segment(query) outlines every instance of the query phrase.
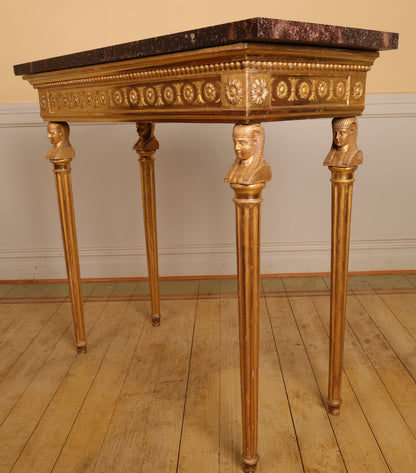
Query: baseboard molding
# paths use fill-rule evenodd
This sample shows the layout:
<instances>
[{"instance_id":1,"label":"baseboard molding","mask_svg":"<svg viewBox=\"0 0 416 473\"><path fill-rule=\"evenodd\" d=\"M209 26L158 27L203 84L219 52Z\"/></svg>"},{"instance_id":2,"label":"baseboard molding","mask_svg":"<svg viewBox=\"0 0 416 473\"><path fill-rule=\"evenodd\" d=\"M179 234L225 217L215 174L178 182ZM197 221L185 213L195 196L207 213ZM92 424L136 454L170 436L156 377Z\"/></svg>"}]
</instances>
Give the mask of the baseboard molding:
<instances>
[{"instance_id":1,"label":"baseboard molding","mask_svg":"<svg viewBox=\"0 0 416 473\"><path fill-rule=\"evenodd\" d=\"M416 93L398 93L394 94L368 94L366 97L366 103L362 118L407 118L416 116Z\"/></svg>"},{"instance_id":2,"label":"baseboard molding","mask_svg":"<svg viewBox=\"0 0 416 473\"><path fill-rule=\"evenodd\" d=\"M160 276L170 277L193 275L202 276L235 274L236 270L235 248L233 244L216 245L166 246L159 249ZM301 242L299 243L263 243L261 254L261 271L265 274L285 273L283 274L304 273L306 268L312 273L328 272L330 265L330 242ZM80 248L79 252L80 258L81 274L83 278L112 278L147 277L147 268L145 246L116 248ZM416 264L413 264L416 247L416 240L389 240L351 241L349 271L393 271L398 268L405 268L409 270L416 270ZM28 249L20 250L2 249L0 253L0 280L9 280L28 279L28 274L33 279L56 279L65 278L65 269L63 251L59 249Z\"/></svg>"}]
</instances>

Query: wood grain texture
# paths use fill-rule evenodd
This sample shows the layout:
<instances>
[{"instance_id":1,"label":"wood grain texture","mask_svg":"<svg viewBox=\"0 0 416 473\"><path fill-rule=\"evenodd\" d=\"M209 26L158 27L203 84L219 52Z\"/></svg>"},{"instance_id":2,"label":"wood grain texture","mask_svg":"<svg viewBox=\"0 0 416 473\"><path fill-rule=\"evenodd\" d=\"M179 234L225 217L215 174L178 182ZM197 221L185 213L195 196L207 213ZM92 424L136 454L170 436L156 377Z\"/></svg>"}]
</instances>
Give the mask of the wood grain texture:
<instances>
[{"instance_id":1,"label":"wood grain texture","mask_svg":"<svg viewBox=\"0 0 416 473\"><path fill-rule=\"evenodd\" d=\"M232 279L196 281L163 281L161 285L162 308L166 316L161 327L153 328L148 317L148 286L139 282L103 282L84 285L86 328L90 349L84 357L78 357L73 349L71 311L69 302L46 302L63 294L62 285L26 284L9 286L0 293L1 303L12 294L14 303L0 304L0 322L11 322L9 337L13 350L7 361L8 369L0 383L0 473L98 473L109 472L240 473L242 448L237 297L237 283ZM409 275L375 276L360 275L349 277L349 297L347 305L343 381L343 409L339 417L328 416L325 406L329 331L329 277L263 278L260 311L259 434L259 473L279 472L412 473L416 470L415 397L416 385L412 370L413 327L416 316L416 279Z\"/></svg>"}]
</instances>

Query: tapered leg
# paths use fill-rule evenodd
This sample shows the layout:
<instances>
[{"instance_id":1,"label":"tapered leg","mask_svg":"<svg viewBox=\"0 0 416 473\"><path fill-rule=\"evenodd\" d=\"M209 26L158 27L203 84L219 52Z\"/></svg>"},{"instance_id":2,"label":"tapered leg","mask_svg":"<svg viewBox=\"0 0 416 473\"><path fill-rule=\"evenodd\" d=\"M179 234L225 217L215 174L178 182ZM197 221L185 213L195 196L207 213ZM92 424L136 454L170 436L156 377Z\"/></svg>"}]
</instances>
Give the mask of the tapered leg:
<instances>
[{"instance_id":1,"label":"tapered leg","mask_svg":"<svg viewBox=\"0 0 416 473\"><path fill-rule=\"evenodd\" d=\"M254 471L258 460L257 444L258 414L258 362L259 340L259 304L260 294L259 271L259 241L261 192L265 185L264 183L249 186L235 184L231 185L235 192L237 253L239 314L240 354L240 368L242 407L243 441L243 461L246 466L246 471Z\"/></svg>"},{"instance_id":2,"label":"tapered leg","mask_svg":"<svg viewBox=\"0 0 416 473\"><path fill-rule=\"evenodd\" d=\"M341 396L345 326L347 284L349 249L350 229L354 175L358 164L362 163L362 153L356 146L357 122L355 118L333 120L334 143L326 159L324 164L329 166L331 172L332 192L332 221L331 244L331 287L330 320L329 378L328 389L328 409L331 414L338 415L342 401Z\"/></svg>"},{"instance_id":3,"label":"tapered leg","mask_svg":"<svg viewBox=\"0 0 416 473\"><path fill-rule=\"evenodd\" d=\"M335 415L339 414L341 402L341 391L343 360L346 302L350 226L352 202L352 191L356 166L347 168L330 167L332 174L332 234L331 257L331 292L330 315L330 340L329 373L328 402L329 412Z\"/></svg>"},{"instance_id":4,"label":"tapered leg","mask_svg":"<svg viewBox=\"0 0 416 473\"><path fill-rule=\"evenodd\" d=\"M69 142L69 127L67 123L63 122L50 122L48 125L48 136L53 146L46 156L53 165L60 218L66 265L74 325L77 349L79 353L86 353L86 339L80 276L79 260L73 201L70 163L75 154L73 149Z\"/></svg>"},{"instance_id":5,"label":"tapered leg","mask_svg":"<svg viewBox=\"0 0 416 473\"><path fill-rule=\"evenodd\" d=\"M251 125L235 125L233 135L237 159L229 171L225 180L230 183L235 193L237 256L239 321L240 358L243 440L243 452L242 456L245 472L255 472L259 458L257 445L258 437L258 370L260 281L259 275L260 257L260 206L262 201L261 192L265 186L265 182L271 179L271 171L262 154L264 139L263 127L259 124Z\"/></svg>"},{"instance_id":6,"label":"tapered leg","mask_svg":"<svg viewBox=\"0 0 416 473\"><path fill-rule=\"evenodd\" d=\"M152 323L155 327L160 325L160 308L159 285L158 256L156 211L155 188L154 155L159 146L158 142L154 136L154 124L148 123L137 123L137 130L140 137L134 148L139 155L143 209L147 256L152 316Z\"/></svg>"}]
</instances>

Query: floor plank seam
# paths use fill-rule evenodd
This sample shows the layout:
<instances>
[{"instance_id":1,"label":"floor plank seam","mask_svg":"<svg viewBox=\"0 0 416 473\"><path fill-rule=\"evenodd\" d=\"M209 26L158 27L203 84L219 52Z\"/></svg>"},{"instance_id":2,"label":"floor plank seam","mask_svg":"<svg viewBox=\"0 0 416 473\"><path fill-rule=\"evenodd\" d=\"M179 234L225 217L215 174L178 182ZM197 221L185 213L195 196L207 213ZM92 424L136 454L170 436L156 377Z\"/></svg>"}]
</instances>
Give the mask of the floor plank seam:
<instances>
[{"instance_id":1,"label":"floor plank seam","mask_svg":"<svg viewBox=\"0 0 416 473\"><path fill-rule=\"evenodd\" d=\"M355 398L360 408L362 414L365 419L368 426L377 445L379 451L386 465L390 472L394 471L392 470L388 461L379 442L376 434L363 406L357 393L353 383L349 376L347 371L344 366L343 370L343 374L348 381ZM329 341L329 335L318 310L318 314ZM352 331L358 343L361 347L361 345L354 331ZM346 320L346 324L351 328L347 316ZM368 358L367 354L365 350L363 350L364 354ZM361 308L367 313L364 307ZM376 371L374 368L373 366L373 370ZM377 376L379 374L376 372Z\"/></svg>"},{"instance_id":2,"label":"floor plank seam","mask_svg":"<svg viewBox=\"0 0 416 473\"><path fill-rule=\"evenodd\" d=\"M407 427L412 436L416 439L416 437L414 433L408 424L407 420L401 410L397 405L396 401L389 389L370 355L369 355L367 350L360 341L355 329L351 323L347 319L346 323L347 323L357 342L361 347L363 352L371 366L392 402L396 409L399 415L402 419L404 423ZM397 360L407 372L414 382L414 380L411 374L404 363L385 338L382 332L368 314L369 317L376 328L378 332L383 338L389 346L391 350L394 354Z\"/></svg>"},{"instance_id":3,"label":"floor plank seam","mask_svg":"<svg viewBox=\"0 0 416 473\"><path fill-rule=\"evenodd\" d=\"M137 473L236 473L242 471L240 452L241 433L237 377L239 373L237 296L235 280L199 281L195 284L181 281L162 282L164 311L172 307L172 317L163 318L162 332L153 332L149 319L147 285L141 282L89 282L83 285L88 336L92 358L84 365L74 347L69 303L63 285L51 284L13 285L0 289L0 294L17 302L0 303L0 322L15 339L12 345L3 345L4 354L13 347L12 355L2 365L8 369L1 381L0 408L1 421L0 471L6 473L34 472ZM297 473L311 471L345 473L414 473L416 465L416 408L412 400L416 391L414 355L416 320L416 273L412 275L356 275L349 278L345 345L343 394L344 402L339 418L328 414L325 397L329 335L330 290L328 277L266 278L261 281L261 316L260 370L263 374L259 403L260 419L259 471Z\"/></svg>"},{"instance_id":4,"label":"floor plank seam","mask_svg":"<svg viewBox=\"0 0 416 473\"><path fill-rule=\"evenodd\" d=\"M306 471L301 448L295 423L293 413L293 407L290 401L290 397L288 391L284 373L278 347L277 342L274 331L269 308L266 296L265 302L268 315L268 319L270 326L276 352L278 362L282 378L282 381L284 386L285 394L287 402L294 434L295 435L298 452L303 472L305 473Z\"/></svg>"},{"instance_id":5,"label":"floor plank seam","mask_svg":"<svg viewBox=\"0 0 416 473\"><path fill-rule=\"evenodd\" d=\"M383 338L388 346L389 346L391 350L395 355L403 367L408 373L411 378L416 382L416 377L410 372L408 367L401 357L397 352L395 348L394 348L382 329L378 326L377 322L374 318L366 309L363 303L358 296L356 299L368 316ZM396 318L392 311L386 306L391 314ZM406 331L413 340L413 336L406 330Z\"/></svg>"},{"instance_id":6,"label":"floor plank seam","mask_svg":"<svg viewBox=\"0 0 416 473\"><path fill-rule=\"evenodd\" d=\"M25 449L27 445L33 436L40 423L44 417L55 397L71 369L76 362L78 357L74 357L73 361L71 363L66 371L66 373L61 379L54 392L43 411L36 424L25 443L20 452L10 472L11 473L19 460ZM106 306L104 306L101 310L99 315L93 325L88 332L89 335L93 329L96 325L104 310Z\"/></svg>"},{"instance_id":7,"label":"floor plank seam","mask_svg":"<svg viewBox=\"0 0 416 473\"><path fill-rule=\"evenodd\" d=\"M197 317L198 303L198 299L196 299L194 306L194 318L193 325L192 338L189 357L188 369L186 385L182 414L181 427L180 431L178 451L176 469L176 473L179 471L179 466L181 450L183 430L185 420L187 399L188 393L190 375L191 371L192 357L194 342L196 322ZM198 289L200 283L198 281Z\"/></svg>"},{"instance_id":8,"label":"floor plank seam","mask_svg":"<svg viewBox=\"0 0 416 473\"><path fill-rule=\"evenodd\" d=\"M117 397L117 401L116 401L104 435L95 459L94 464L91 470L92 473L95 471L97 463L101 455L102 449L105 442L108 436L114 417L116 411L119 405L121 393L122 393L126 383L126 381L130 373L131 367L135 359L135 355L138 347L142 338L143 333L145 326L146 321L143 319L142 328L140 334L137 338L137 341L134 349L133 354L130 360L128 369L127 369Z\"/></svg>"},{"instance_id":9,"label":"floor plank seam","mask_svg":"<svg viewBox=\"0 0 416 473\"><path fill-rule=\"evenodd\" d=\"M57 308L53 311L47 321L45 321L38 331L33 337L22 352L20 354L18 358L16 358L13 364L9 366L7 370L0 379L0 383L1 382L7 374L19 360L34 342L34 341L44 329L48 324L53 317L55 316L62 304L59 304Z\"/></svg>"},{"instance_id":10,"label":"floor plank seam","mask_svg":"<svg viewBox=\"0 0 416 473\"><path fill-rule=\"evenodd\" d=\"M97 378L97 376L103 365L103 363L112 345L111 341L103 354L100 362L93 377L82 401L75 416L64 441L61 446L51 470L52 473L61 455L67 441L77 421L85 403L88 396ZM126 314L128 306L127 305L119 321L115 330L115 334L118 331L123 319ZM81 356L88 356L88 352L87 354ZM102 309L104 310L107 305Z\"/></svg>"},{"instance_id":11,"label":"floor plank seam","mask_svg":"<svg viewBox=\"0 0 416 473\"><path fill-rule=\"evenodd\" d=\"M0 428L4 423L12 412L23 396L36 376L42 369L45 365L49 359L55 348L65 335L72 327L71 326L71 322L68 322L67 327L62 333L55 344L51 349L47 356L46 356L44 361L33 375L29 382L27 384L25 388L21 393L19 397L16 401L11 408L9 412L2 422L0 424ZM0 384L2 381L4 380L0 380Z\"/></svg>"}]
</instances>

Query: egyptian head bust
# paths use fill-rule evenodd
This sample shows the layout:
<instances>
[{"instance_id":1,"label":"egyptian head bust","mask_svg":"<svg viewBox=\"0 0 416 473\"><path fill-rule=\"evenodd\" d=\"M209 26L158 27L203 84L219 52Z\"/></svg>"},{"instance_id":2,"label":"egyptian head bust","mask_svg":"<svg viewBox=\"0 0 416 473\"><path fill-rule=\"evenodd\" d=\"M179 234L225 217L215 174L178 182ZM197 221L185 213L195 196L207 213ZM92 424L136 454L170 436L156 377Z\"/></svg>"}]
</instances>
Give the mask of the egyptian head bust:
<instances>
[{"instance_id":1,"label":"egyptian head bust","mask_svg":"<svg viewBox=\"0 0 416 473\"><path fill-rule=\"evenodd\" d=\"M236 155L236 159L225 177L226 182L238 184L246 184L246 185L269 181L271 178L271 167L265 160L263 155L264 141L264 130L261 124L256 123L247 125L241 124L234 125L233 134L234 147Z\"/></svg>"},{"instance_id":2,"label":"egyptian head bust","mask_svg":"<svg viewBox=\"0 0 416 473\"><path fill-rule=\"evenodd\" d=\"M154 135L154 131L155 127L154 123L150 123L144 122L145 123L137 122L136 124L137 132L139 136L139 139L133 147L138 154L147 153L153 153L159 148L159 144L157 140Z\"/></svg>"},{"instance_id":3,"label":"egyptian head bust","mask_svg":"<svg viewBox=\"0 0 416 473\"><path fill-rule=\"evenodd\" d=\"M48 135L49 140L53 146L49 151L46 156L47 159L58 160L63 160L72 159L75 154L73 149L69 141L69 131L70 133L69 125L65 122L50 122L47 127Z\"/></svg>"},{"instance_id":4,"label":"egyptian head bust","mask_svg":"<svg viewBox=\"0 0 416 473\"><path fill-rule=\"evenodd\" d=\"M359 150L356 143L358 131L358 123L356 117L352 117L348 118L335 118L332 120L333 136L333 143L330 151L325 160L324 165L328 166L345 167L355 166L361 164L363 160L363 154L361 150Z\"/></svg>"}]
</instances>

